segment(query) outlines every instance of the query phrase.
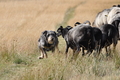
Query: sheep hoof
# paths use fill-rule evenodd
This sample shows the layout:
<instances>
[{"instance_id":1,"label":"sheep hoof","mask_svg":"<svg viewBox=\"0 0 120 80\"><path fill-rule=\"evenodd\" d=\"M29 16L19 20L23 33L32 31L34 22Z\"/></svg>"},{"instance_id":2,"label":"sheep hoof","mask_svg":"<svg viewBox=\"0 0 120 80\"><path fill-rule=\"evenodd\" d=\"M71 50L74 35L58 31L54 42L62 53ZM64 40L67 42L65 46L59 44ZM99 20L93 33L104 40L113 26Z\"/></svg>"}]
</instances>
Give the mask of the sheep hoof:
<instances>
[{"instance_id":1,"label":"sheep hoof","mask_svg":"<svg viewBox=\"0 0 120 80\"><path fill-rule=\"evenodd\" d=\"M43 57L39 56L38 59L43 59Z\"/></svg>"},{"instance_id":2,"label":"sheep hoof","mask_svg":"<svg viewBox=\"0 0 120 80\"><path fill-rule=\"evenodd\" d=\"M85 54L82 54L83 57Z\"/></svg>"}]
</instances>

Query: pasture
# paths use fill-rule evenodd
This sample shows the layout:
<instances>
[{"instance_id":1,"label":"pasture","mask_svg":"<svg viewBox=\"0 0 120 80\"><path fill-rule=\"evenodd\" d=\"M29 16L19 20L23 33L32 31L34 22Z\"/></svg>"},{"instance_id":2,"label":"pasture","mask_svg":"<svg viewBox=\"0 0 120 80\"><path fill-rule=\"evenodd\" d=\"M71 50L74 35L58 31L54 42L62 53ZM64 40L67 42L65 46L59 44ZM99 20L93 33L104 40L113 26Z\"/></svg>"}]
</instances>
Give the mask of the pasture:
<instances>
[{"instance_id":1,"label":"pasture","mask_svg":"<svg viewBox=\"0 0 120 80\"><path fill-rule=\"evenodd\" d=\"M89 56L82 57L80 53L76 61L70 62L69 61L72 55L72 51L70 49L68 59L65 58L65 54L64 54L66 46L63 38L59 36L59 48L61 52L59 53L52 54L52 52L48 52L48 58L47 58L40 60L37 58L40 54L38 48L38 40L42 31L47 30L55 30L61 25L65 26L67 25L74 26L74 23L78 21L79 22L83 22L87 20L91 22L94 20L97 13L103 10L112 7L115 3L115 5L120 4L120 0L98 0L65 0L0 0L0 80L120 80L120 49L119 51L120 44L120 40L117 46L116 51L111 54L110 56L106 57L104 50L102 52L98 58L96 58L93 56L87 57Z\"/></svg>"}]
</instances>

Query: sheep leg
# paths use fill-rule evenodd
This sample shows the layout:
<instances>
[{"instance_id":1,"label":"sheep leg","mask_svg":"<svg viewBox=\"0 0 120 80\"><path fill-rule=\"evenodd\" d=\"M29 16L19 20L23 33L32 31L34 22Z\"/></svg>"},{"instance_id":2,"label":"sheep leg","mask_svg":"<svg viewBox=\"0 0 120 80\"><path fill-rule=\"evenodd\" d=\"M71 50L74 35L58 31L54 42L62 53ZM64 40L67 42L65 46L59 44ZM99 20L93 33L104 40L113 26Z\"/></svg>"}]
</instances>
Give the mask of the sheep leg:
<instances>
[{"instance_id":1,"label":"sheep leg","mask_svg":"<svg viewBox=\"0 0 120 80\"><path fill-rule=\"evenodd\" d=\"M101 44L101 42L102 44L101 39L98 43L98 52L97 52L99 56L102 48Z\"/></svg>"},{"instance_id":2,"label":"sheep leg","mask_svg":"<svg viewBox=\"0 0 120 80\"><path fill-rule=\"evenodd\" d=\"M41 48L38 49L41 50L41 56L38 57L38 59L43 59L44 57L45 51Z\"/></svg>"},{"instance_id":3,"label":"sheep leg","mask_svg":"<svg viewBox=\"0 0 120 80\"><path fill-rule=\"evenodd\" d=\"M77 49L73 55L73 57L76 61L78 55L80 51L80 47L81 46L77 45Z\"/></svg>"},{"instance_id":4,"label":"sheep leg","mask_svg":"<svg viewBox=\"0 0 120 80\"><path fill-rule=\"evenodd\" d=\"M105 46L106 52L106 56L109 56L111 52L110 47L110 46L106 47ZM109 47L109 51L108 49Z\"/></svg>"},{"instance_id":5,"label":"sheep leg","mask_svg":"<svg viewBox=\"0 0 120 80\"><path fill-rule=\"evenodd\" d=\"M113 50L115 51L117 43L118 43L117 36L114 40L113 38Z\"/></svg>"},{"instance_id":6,"label":"sheep leg","mask_svg":"<svg viewBox=\"0 0 120 80\"><path fill-rule=\"evenodd\" d=\"M82 48L82 56L84 56L85 55L84 48Z\"/></svg>"},{"instance_id":7,"label":"sheep leg","mask_svg":"<svg viewBox=\"0 0 120 80\"><path fill-rule=\"evenodd\" d=\"M90 56L92 54L93 50L89 50L88 53L89 51L89 55L87 56Z\"/></svg>"},{"instance_id":8,"label":"sheep leg","mask_svg":"<svg viewBox=\"0 0 120 80\"><path fill-rule=\"evenodd\" d=\"M69 45L67 43L65 54L66 54L66 58L67 58L68 48L69 50Z\"/></svg>"},{"instance_id":9,"label":"sheep leg","mask_svg":"<svg viewBox=\"0 0 120 80\"><path fill-rule=\"evenodd\" d=\"M44 54L47 59L48 57L48 56L46 52Z\"/></svg>"},{"instance_id":10,"label":"sheep leg","mask_svg":"<svg viewBox=\"0 0 120 80\"><path fill-rule=\"evenodd\" d=\"M60 51L58 47L58 44L56 47L58 53L60 53Z\"/></svg>"}]
</instances>

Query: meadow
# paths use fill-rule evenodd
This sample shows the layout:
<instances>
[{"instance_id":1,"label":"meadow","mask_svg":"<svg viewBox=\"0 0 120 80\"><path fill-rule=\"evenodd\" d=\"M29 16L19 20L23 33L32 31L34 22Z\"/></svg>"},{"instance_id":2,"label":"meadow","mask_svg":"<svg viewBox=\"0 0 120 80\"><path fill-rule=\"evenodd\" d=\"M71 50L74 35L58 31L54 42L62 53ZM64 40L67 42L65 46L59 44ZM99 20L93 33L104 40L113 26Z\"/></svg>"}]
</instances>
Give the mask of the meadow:
<instances>
[{"instance_id":1,"label":"meadow","mask_svg":"<svg viewBox=\"0 0 120 80\"><path fill-rule=\"evenodd\" d=\"M106 57L106 55L104 50L103 48L102 52L99 57L95 58L92 54L89 58L88 56L82 57L80 53L76 61L69 62L72 55L72 51L70 49L68 55L69 53L68 59L65 58L65 54L64 54L66 46L63 38L59 36L59 48L61 52L59 53L55 52L57 53L48 52L48 58L46 58L41 60L37 59L40 54L38 47L38 40L42 31L47 30L56 30L60 25L67 26L67 25L74 26L74 23L78 21L81 22L88 20L91 22L93 22L97 13L105 9L112 7L112 5L120 4L120 0L66 0L0 0L0 80L120 80L120 49L119 51L120 44L120 40L118 44L115 53L113 50L111 55Z\"/></svg>"}]
</instances>

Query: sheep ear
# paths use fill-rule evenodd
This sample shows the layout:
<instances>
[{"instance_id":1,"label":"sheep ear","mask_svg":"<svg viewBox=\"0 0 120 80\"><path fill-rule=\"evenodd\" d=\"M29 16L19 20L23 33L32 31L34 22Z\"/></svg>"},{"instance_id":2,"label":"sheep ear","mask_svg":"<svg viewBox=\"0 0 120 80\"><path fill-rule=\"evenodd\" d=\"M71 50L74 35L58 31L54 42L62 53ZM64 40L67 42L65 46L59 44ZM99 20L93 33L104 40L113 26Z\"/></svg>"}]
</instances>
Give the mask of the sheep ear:
<instances>
[{"instance_id":1,"label":"sheep ear","mask_svg":"<svg viewBox=\"0 0 120 80\"><path fill-rule=\"evenodd\" d=\"M77 22L73 25L76 26L82 24L79 22Z\"/></svg>"},{"instance_id":2,"label":"sheep ear","mask_svg":"<svg viewBox=\"0 0 120 80\"><path fill-rule=\"evenodd\" d=\"M111 6L114 7L116 7L116 5Z\"/></svg>"},{"instance_id":3,"label":"sheep ear","mask_svg":"<svg viewBox=\"0 0 120 80\"><path fill-rule=\"evenodd\" d=\"M118 7L120 7L120 4L118 4Z\"/></svg>"},{"instance_id":4,"label":"sheep ear","mask_svg":"<svg viewBox=\"0 0 120 80\"><path fill-rule=\"evenodd\" d=\"M83 24L87 24L91 25L90 21L86 20Z\"/></svg>"},{"instance_id":5,"label":"sheep ear","mask_svg":"<svg viewBox=\"0 0 120 80\"><path fill-rule=\"evenodd\" d=\"M42 33L45 37L47 35L47 31L46 30Z\"/></svg>"},{"instance_id":6,"label":"sheep ear","mask_svg":"<svg viewBox=\"0 0 120 80\"><path fill-rule=\"evenodd\" d=\"M60 28L63 28L63 26L60 26Z\"/></svg>"}]
</instances>

